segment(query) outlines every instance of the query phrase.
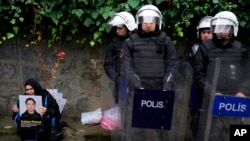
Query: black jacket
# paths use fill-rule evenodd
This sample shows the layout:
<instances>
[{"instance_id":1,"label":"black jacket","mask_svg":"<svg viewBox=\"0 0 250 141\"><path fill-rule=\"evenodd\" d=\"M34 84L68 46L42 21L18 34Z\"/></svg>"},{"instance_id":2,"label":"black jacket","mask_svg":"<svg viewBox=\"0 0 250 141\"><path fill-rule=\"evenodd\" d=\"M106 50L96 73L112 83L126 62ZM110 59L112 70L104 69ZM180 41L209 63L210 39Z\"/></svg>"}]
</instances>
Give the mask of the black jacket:
<instances>
[{"instance_id":1,"label":"black jacket","mask_svg":"<svg viewBox=\"0 0 250 141\"><path fill-rule=\"evenodd\" d=\"M206 76L202 74L206 74L208 61L207 54L206 56L207 51L206 47L203 45L202 41L198 41L191 46L186 48L185 52L184 53L183 60L187 62L192 66L193 72L193 79L194 81L198 87L199 88L204 88L204 83L201 79ZM203 73L199 75L200 72L202 72Z\"/></svg>"},{"instance_id":2,"label":"black jacket","mask_svg":"<svg viewBox=\"0 0 250 141\"><path fill-rule=\"evenodd\" d=\"M117 37L113 37L111 42L109 44L105 55L104 62L103 66L106 73L109 78L114 81L120 74L121 61L120 56L121 51L122 47L122 43L129 37L125 36L127 37L119 37L115 36Z\"/></svg>"}]
</instances>

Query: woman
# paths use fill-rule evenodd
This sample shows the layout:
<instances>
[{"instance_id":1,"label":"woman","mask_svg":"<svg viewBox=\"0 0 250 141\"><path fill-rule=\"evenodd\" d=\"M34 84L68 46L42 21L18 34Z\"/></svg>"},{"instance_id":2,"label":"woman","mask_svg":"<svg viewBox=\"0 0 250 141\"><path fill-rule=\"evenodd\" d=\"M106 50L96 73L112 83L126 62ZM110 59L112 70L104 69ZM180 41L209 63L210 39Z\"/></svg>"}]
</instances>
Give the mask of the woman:
<instances>
[{"instance_id":1,"label":"woman","mask_svg":"<svg viewBox=\"0 0 250 141\"><path fill-rule=\"evenodd\" d=\"M58 129L59 127L59 121L61 117L60 110L59 112L59 107L56 101L53 97L47 90L42 88L38 81L32 78L30 79L28 79L25 83L25 94L23 95L35 95L42 96L42 106L39 107L39 110L42 115L42 125L39 131L39 141L48 141L48 140L50 137L50 132L52 128L55 129L55 128ZM17 123L18 127L18 134L23 133L19 131L23 129L21 128L20 127L20 122L19 107L19 103L18 101L16 105L12 107L13 115L12 119Z\"/></svg>"}]
</instances>

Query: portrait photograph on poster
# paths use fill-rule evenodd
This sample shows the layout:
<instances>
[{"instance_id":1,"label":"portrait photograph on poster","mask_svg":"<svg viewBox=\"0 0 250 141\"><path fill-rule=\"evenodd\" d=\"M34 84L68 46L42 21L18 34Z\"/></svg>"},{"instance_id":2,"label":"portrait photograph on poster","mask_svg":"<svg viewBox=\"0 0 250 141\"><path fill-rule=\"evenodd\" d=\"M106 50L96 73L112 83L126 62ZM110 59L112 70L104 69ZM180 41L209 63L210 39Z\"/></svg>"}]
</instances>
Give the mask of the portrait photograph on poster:
<instances>
[{"instance_id":1,"label":"portrait photograph on poster","mask_svg":"<svg viewBox=\"0 0 250 141\"><path fill-rule=\"evenodd\" d=\"M39 107L42 106L42 97L40 96L21 95L20 95L19 98L20 109L20 113L21 127L26 128L36 128L40 126L42 122L42 116L40 112L39 111Z\"/></svg>"}]
</instances>

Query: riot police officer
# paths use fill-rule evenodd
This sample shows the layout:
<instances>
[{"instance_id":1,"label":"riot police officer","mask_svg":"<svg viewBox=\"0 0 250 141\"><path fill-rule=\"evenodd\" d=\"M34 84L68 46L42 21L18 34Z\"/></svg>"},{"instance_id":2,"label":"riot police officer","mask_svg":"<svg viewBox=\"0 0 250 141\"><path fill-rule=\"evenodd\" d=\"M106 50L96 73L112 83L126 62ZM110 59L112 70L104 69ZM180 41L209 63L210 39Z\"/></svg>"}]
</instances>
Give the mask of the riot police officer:
<instances>
[{"instance_id":1,"label":"riot police officer","mask_svg":"<svg viewBox=\"0 0 250 141\"><path fill-rule=\"evenodd\" d=\"M199 68L196 67L199 66L200 60L200 59L204 57L201 55L203 55L201 50L203 50L205 49L200 47L202 47L202 42L212 39L212 33L210 29L211 28L210 23L212 16L206 16L202 18L201 18L197 26L197 37L198 41L192 45L193 46L187 48L184 53L184 60L189 62L191 65L194 71L194 78L193 78L196 83L199 78L197 75L195 75L199 69ZM198 88L199 87L202 87L201 84L196 84ZM197 99L201 99L203 97L199 96L198 96L199 98ZM197 107L200 107L200 102L197 103L199 103ZM198 90L199 92L203 90Z\"/></svg>"},{"instance_id":2,"label":"riot police officer","mask_svg":"<svg viewBox=\"0 0 250 141\"><path fill-rule=\"evenodd\" d=\"M222 95L222 94L238 96L239 97L243 97L249 92L242 87L241 83L244 79L244 63L247 56L247 48L241 43L235 39L237 36L239 23L235 14L230 11L221 11L214 16L211 20L211 28L213 35L212 40L208 40L203 42L204 46L204 50L202 50L203 57L200 61L197 73L200 77L199 82L203 85L204 89L204 94L202 104L202 110L199 122L199 128L196 141L201 141L205 139L217 141L222 140L229 140L229 124L233 122L238 124L242 121L228 117L214 117L210 119L208 118L210 114L209 108L212 102L212 97L216 94ZM209 129L208 126L206 125L211 125L210 131Z\"/></svg>"},{"instance_id":3,"label":"riot police officer","mask_svg":"<svg viewBox=\"0 0 250 141\"><path fill-rule=\"evenodd\" d=\"M177 57L175 48L170 38L161 30L162 24L162 14L156 6L152 5L145 5L139 9L136 15L137 32L131 35L124 43L122 47L124 48L123 69L128 79L130 91L128 95L126 109L126 116L127 126L131 125L129 120L131 116L132 111L131 110L133 103L133 92L134 88L141 89L156 89L166 91L171 91L174 89L175 81L175 73L177 66L177 62L176 64ZM137 129L130 127L124 127L128 129L129 133L132 133L131 137L126 133L126 141L138 141L145 140L162 141L167 140L163 137L166 135L164 131L151 129L143 129L139 128Z\"/></svg>"},{"instance_id":4,"label":"riot police officer","mask_svg":"<svg viewBox=\"0 0 250 141\"><path fill-rule=\"evenodd\" d=\"M152 5L145 5L137 12L136 17L136 23L138 27L137 32L131 35L130 38L125 41L123 45L124 51L124 60L132 60L136 58L141 60L145 59L156 59L163 60L162 65L154 64L147 64L147 62L134 62L133 66L127 66L124 68L130 69L129 72L134 72L130 77L130 81L133 86L137 88L156 88L163 90L173 90L174 84L174 72L176 69L176 61L177 57L175 48L172 43L171 39L167 36L165 32L161 31L162 21L162 15L158 8ZM148 68L147 66L148 72L157 72L164 71L164 75L159 78L159 81L155 79L155 83L151 78L160 77L153 73L143 76L144 78L135 72L133 70L137 70L138 73L145 71L145 65L151 65ZM146 81L145 78L146 77L151 81Z\"/></svg>"},{"instance_id":5,"label":"riot police officer","mask_svg":"<svg viewBox=\"0 0 250 141\"><path fill-rule=\"evenodd\" d=\"M131 34L135 31L136 28L135 19L131 13L124 11L117 13L108 21L109 26L110 25L111 25L116 28L116 36L112 38L112 39L108 46L104 60L104 65L103 63L104 69L108 77L116 83L115 86L115 90L113 94L114 94L115 102L118 103L119 87L117 84L119 80L120 72L120 63L121 65L120 58L121 58L123 53L122 52L121 47L122 49L122 44L129 36Z\"/></svg>"},{"instance_id":6,"label":"riot police officer","mask_svg":"<svg viewBox=\"0 0 250 141\"><path fill-rule=\"evenodd\" d=\"M197 71L197 75L200 77L198 81L199 81L200 85L204 87L207 81L206 82L207 71L208 65L212 64L213 62L216 58L230 59L238 59L240 60L247 57L247 48L241 43L235 39L237 37L238 31L238 23L239 25L237 18L234 13L233 13L229 11L222 11L217 14L212 18L211 23L211 29L213 34L213 38L204 42L203 41L204 46L204 50L201 50L202 54L204 54L203 56L198 63L199 65L195 71Z\"/></svg>"},{"instance_id":7,"label":"riot police officer","mask_svg":"<svg viewBox=\"0 0 250 141\"><path fill-rule=\"evenodd\" d=\"M189 47L187 47L184 53L183 57L184 61L187 61L192 66L193 70L193 81L191 89L190 108L191 117L190 128L193 133L193 136L195 136L197 129L199 117L199 110L201 106L201 102L203 97L203 88L202 84L198 83L199 77L199 75L197 75L197 71L200 69L196 66L199 66L200 60L203 56L201 55L203 55L201 50L203 50L205 49L200 47L202 47L202 42L212 39L212 35L210 23L212 16L203 16L199 21L197 27L197 42L196 42Z\"/></svg>"}]
</instances>

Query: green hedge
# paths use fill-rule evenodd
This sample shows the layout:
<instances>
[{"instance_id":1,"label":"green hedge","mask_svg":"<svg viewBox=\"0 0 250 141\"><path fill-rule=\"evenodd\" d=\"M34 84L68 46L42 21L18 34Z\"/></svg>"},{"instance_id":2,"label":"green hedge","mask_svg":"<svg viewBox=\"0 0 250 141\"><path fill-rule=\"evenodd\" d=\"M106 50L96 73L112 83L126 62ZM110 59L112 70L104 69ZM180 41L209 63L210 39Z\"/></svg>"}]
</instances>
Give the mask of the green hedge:
<instances>
[{"instance_id":1,"label":"green hedge","mask_svg":"<svg viewBox=\"0 0 250 141\"><path fill-rule=\"evenodd\" d=\"M111 31L111 27L106 25L106 23L115 12L126 11L131 12L134 16L137 10L142 6L146 4L154 4L160 9L164 17L163 22L163 29L169 32L171 37L184 37L186 29L190 27L192 21L206 15L213 15L222 10L229 10L233 12L237 15L240 22L240 26L244 28L249 28L250 17L248 13L250 13L248 6L250 2L242 0L237 1L221 0L137 0L128 0L125 3L124 0L5 0L0 2L0 14L1 24L0 43L2 43L8 39L12 38L21 33L23 37L27 38L28 44L36 44L40 42L44 43L50 47L55 43L62 41L74 41L80 44L88 44L92 47L98 44L101 44L105 35ZM78 36L82 34L85 36Z\"/></svg>"}]
</instances>

